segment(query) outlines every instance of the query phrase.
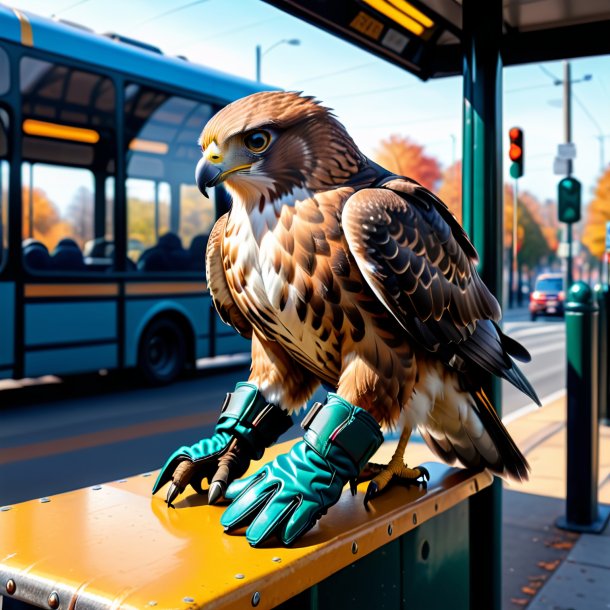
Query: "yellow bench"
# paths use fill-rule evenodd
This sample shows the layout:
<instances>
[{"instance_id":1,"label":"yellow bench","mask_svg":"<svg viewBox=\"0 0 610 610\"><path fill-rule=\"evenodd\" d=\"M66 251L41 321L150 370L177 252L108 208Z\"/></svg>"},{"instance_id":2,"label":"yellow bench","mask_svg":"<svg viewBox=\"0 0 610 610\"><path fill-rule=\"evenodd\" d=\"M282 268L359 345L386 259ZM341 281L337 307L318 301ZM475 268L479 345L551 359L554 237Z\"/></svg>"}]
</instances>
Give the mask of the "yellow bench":
<instances>
[{"instance_id":1,"label":"yellow bench","mask_svg":"<svg viewBox=\"0 0 610 610\"><path fill-rule=\"evenodd\" d=\"M15 505L0 512L0 589L5 609L31 607L72 610L111 608L204 609L263 608L360 608L403 607L403 597L414 607L432 586L451 608L468 608L469 556L469 498L491 484L492 478L486 471L477 473L428 462L431 478L428 488L397 486L373 501L369 512L362 506L366 484L360 484L357 498L345 490L341 499L313 530L288 549L278 544L252 550L243 536L224 534L219 519L224 507L206 506L206 497L188 492L177 500L175 511L164 504L164 491L153 498L150 493L155 473ZM270 449L266 458L287 450L291 442Z\"/></svg>"}]
</instances>

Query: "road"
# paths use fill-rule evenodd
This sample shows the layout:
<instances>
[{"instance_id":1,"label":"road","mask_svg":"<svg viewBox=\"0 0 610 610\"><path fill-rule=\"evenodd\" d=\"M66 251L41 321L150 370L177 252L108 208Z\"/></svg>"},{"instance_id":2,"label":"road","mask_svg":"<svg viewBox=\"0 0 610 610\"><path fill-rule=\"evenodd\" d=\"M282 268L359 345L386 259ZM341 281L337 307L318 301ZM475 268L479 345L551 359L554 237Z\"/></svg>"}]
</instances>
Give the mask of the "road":
<instances>
[{"instance_id":1,"label":"road","mask_svg":"<svg viewBox=\"0 0 610 610\"><path fill-rule=\"evenodd\" d=\"M151 388L136 384L125 375L87 376L61 383L42 383L24 388L0 391L0 506L121 478L157 469L174 449L182 444L190 444L211 433L226 392L232 389L237 381L247 379L247 367L240 366L222 370L202 370L190 377L167 387ZM532 363L522 367L542 398L565 387L565 353L564 324L560 321L538 322L512 321L505 324L505 330L529 349L533 357ZM503 405L504 416L529 405L530 400L505 383ZM296 437L301 429L295 425L284 438ZM314 397L321 400L324 395L321 391Z\"/></svg>"}]
</instances>

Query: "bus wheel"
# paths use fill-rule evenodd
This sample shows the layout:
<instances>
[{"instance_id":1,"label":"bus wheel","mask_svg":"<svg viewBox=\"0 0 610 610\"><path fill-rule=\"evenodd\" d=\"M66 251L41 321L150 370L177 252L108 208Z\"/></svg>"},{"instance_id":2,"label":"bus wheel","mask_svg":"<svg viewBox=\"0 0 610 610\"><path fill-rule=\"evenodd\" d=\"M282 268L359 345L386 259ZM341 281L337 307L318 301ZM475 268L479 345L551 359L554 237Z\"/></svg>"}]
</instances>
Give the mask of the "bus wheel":
<instances>
[{"instance_id":1,"label":"bus wheel","mask_svg":"<svg viewBox=\"0 0 610 610\"><path fill-rule=\"evenodd\" d=\"M138 366L147 381L154 384L167 384L175 380L184 369L186 357L186 347L184 335L179 325L169 318L159 318L152 321L145 330L140 340L138 360Z\"/></svg>"}]
</instances>

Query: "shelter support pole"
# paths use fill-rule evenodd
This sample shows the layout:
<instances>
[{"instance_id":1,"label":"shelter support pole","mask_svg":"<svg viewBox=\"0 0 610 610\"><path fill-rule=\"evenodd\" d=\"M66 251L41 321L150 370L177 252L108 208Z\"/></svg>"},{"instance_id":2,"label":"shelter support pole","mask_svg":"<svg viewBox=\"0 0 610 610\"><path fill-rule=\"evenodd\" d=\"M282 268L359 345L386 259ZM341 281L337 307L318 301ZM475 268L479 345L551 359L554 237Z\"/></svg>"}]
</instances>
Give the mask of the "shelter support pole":
<instances>
[{"instance_id":1,"label":"shelter support pole","mask_svg":"<svg viewBox=\"0 0 610 610\"><path fill-rule=\"evenodd\" d=\"M489 0L485 2L474 0L463 0L463 84L464 96L463 119L463 225L480 254L479 273L493 294L501 301L502 284L503 220L501 145L502 121L502 62L500 54L500 45L502 30L502 0ZM471 538L470 608L501 609L502 539L502 483L498 478L491 486L475 496L471 502L470 534ZM483 388L501 415L501 394L499 381L489 375L483 382Z\"/></svg>"}]
</instances>

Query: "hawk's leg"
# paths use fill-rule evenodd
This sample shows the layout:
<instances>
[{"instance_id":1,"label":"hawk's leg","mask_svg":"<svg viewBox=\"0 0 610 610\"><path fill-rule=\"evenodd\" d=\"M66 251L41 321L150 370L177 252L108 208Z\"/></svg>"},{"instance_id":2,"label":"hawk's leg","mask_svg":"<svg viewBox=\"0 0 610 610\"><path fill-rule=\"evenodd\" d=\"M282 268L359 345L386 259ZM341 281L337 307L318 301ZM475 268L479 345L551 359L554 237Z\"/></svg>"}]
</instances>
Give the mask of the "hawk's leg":
<instances>
[{"instance_id":1,"label":"hawk's leg","mask_svg":"<svg viewBox=\"0 0 610 610\"><path fill-rule=\"evenodd\" d=\"M416 482L425 484L430 478L428 470L421 466L414 468L409 468L404 461L405 450L412 431L410 426L405 425L402 432L396 449L390 461L386 466L370 463L365 470L373 473L377 473L370 482L365 495L364 501L365 507L368 507L368 502L374 497L380 494L394 478L401 479L411 483Z\"/></svg>"}]
</instances>

